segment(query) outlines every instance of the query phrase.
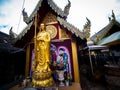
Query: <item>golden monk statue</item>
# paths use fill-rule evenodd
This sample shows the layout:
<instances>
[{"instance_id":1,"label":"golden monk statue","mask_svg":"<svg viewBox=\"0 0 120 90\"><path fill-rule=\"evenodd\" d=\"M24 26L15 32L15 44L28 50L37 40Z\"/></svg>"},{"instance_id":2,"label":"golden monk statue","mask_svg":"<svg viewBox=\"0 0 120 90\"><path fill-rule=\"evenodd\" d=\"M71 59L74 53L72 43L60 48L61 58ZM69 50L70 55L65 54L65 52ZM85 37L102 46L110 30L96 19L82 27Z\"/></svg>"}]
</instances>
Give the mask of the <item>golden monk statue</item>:
<instances>
[{"instance_id":1,"label":"golden monk statue","mask_svg":"<svg viewBox=\"0 0 120 90\"><path fill-rule=\"evenodd\" d=\"M45 25L43 24L40 25L40 30L35 39L36 41L35 46L36 44L35 49L35 60L33 64L33 72L32 85L35 86L52 86L54 83L52 76L51 77L52 72L50 68L51 61L50 58L50 45L51 41L50 34L47 32L46 31Z\"/></svg>"}]
</instances>

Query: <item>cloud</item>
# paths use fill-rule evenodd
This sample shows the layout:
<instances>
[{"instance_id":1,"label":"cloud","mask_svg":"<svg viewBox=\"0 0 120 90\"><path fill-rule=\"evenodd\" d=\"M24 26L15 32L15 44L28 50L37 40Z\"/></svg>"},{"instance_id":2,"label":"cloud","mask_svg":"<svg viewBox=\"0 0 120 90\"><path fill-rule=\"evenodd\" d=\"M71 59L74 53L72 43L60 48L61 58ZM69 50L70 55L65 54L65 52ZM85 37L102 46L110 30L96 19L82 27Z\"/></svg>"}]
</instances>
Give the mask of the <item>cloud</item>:
<instances>
[{"instance_id":1,"label":"cloud","mask_svg":"<svg viewBox=\"0 0 120 90\"><path fill-rule=\"evenodd\" d=\"M68 17L68 21L77 27L81 30L83 29L83 25L85 24L86 20L85 18L88 17L89 20L90 18L91 24L91 35L95 34L95 32L97 32L103 28L109 23L108 16L111 16L112 10L114 10L114 14L115 12L117 17L117 14L120 14L120 3L116 3L116 0L78 0L74 1L76 0L71 0L72 7L70 9L70 13Z\"/></svg>"},{"instance_id":2,"label":"cloud","mask_svg":"<svg viewBox=\"0 0 120 90\"><path fill-rule=\"evenodd\" d=\"M9 26L10 25L0 25L0 28L5 28Z\"/></svg>"},{"instance_id":3,"label":"cloud","mask_svg":"<svg viewBox=\"0 0 120 90\"><path fill-rule=\"evenodd\" d=\"M120 3L120 0L116 0L117 3Z\"/></svg>"},{"instance_id":4,"label":"cloud","mask_svg":"<svg viewBox=\"0 0 120 90\"><path fill-rule=\"evenodd\" d=\"M2 8L0 8L0 25L7 25L11 26L9 27L14 26L14 29L17 29L16 26L17 28L17 24L20 16L20 11L21 13L20 9L22 5L20 1L22 0L18 1L20 0L6 0L3 2L1 3L5 3L3 7L2 5ZM6 30L5 29L4 27L4 30L1 28L1 32L2 31L7 31L5 32L8 33L9 33L9 30L6 26ZM18 30L13 30L16 31Z\"/></svg>"},{"instance_id":5,"label":"cloud","mask_svg":"<svg viewBox=\"0 0 120 90\"><path fill-rule=\"evenodd\" d=\"M0 17L5 17L5 14L0 12Z\"/></svg>"},{"instance_id":6,"label":"cloud","mask_svg":"<svg viewBox=\"0 0 120 90\"><path fill-rule=\"evenodd\" d=\"M8 34L10 33L8 31L10 30L10 26L8 25L0 25L0 31L4 32L8 32L7 34Z\"/></svg>"},{"instance_id":7,"label":"cloud","mask_svg":"<svg viewBox=\"0 0 120 90\"><path fill-rule=\"evenodd\" d=\"M120 23L120 14L116 16L116 18Z\"/></svg>"},{"instance_id":8,"label":"cloud","mask_svg":"<svg viewBox=\"0 0 120 90\"><path fill-rule=\"evenodd\" d=\"M73 24L73 25L81 30L83 29L83 26L86 22L86 16L91 22L91 35L92 35L96 32L100 30L109 23L108 16L111 16L112 12L113 9L116 16L116 19L120 21L120 0L70 0L71 2L71 6L69 14L67 20L69 23ZM26 25L23 21L22 16L22 10L23 0L0 0L0 24L1 28L0 31L5 31L3 32L9 33L9 30L12 25L13 27L13 31L18 34L26 27ZM28 14L29 17L30 15L34 9L37 4L39 0L25 0L24 6L25 10ZM52 0L63 10L66 4L68 3L67 0L63 0L61 3L61 0ZM2 25L9 25L8 27L4 28L2 28Z\"/></svg>"}]
</instances>

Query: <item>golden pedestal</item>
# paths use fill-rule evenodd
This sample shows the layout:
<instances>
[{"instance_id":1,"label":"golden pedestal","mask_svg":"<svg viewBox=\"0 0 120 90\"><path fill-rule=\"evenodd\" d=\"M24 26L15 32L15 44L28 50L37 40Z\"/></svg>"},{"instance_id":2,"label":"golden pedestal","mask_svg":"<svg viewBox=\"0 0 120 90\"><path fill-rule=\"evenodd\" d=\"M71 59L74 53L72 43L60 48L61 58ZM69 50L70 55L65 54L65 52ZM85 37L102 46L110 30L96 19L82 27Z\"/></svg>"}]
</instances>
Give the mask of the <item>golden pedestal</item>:
<instances>
[{"instance_id":1,"label":"golden pedestal","mask_svg":"<svg viewBox=\"0 0 120 90\"><path fill-rule=\"evenodd\" d=\"M47 72L35 72L33 75L32 81L32 85L33 87L40 86L44 87L49 86L53 86L54 85L54 81L51 75L51 71Z\"/></svg>"}]
</instances>

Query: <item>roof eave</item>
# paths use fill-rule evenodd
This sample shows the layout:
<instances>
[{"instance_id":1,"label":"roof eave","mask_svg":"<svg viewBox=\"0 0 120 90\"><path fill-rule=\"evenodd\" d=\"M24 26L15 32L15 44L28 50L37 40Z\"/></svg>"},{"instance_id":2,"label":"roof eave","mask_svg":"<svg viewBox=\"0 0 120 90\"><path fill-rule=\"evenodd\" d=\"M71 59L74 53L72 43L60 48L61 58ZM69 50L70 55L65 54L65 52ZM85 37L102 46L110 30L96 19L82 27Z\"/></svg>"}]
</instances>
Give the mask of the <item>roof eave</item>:
<instances>
[{"instance_id":1,"label":"roof eave","mask_svg":"<svg viewBox=\"0 0 120 90\"><path fill-rule=\"evenodd\" d=\"M103 28L98 32L96 33L97 37L100 37L98 38L102 39L112 27L115 23L115 21L110 21L110 23ZM95 39L95 33L91 38L91 40L95 41L96 37Z\"/></svg>"},{"instance_id":2,"label":"roof eave","mask_svg":"<svg viewBox=\"0 0 120 90\"><path fill-rule=\"evenodd\" d=\"M65 20L59 17L57 17L57 19L60 24L61 25L65 28L67 28L67 30L74 34L75 34L75 36L80 38L83 39L85 38L83 33L77 28L72 25Z\"/></svg>"},{"instance_id":3,"label":"roof eave","mask_svg":"<svg viewBox=\"0 0 120 90\"><path fill-rule=\"evenodd\" d=\"M62 17L63 18L67 17L67 14L63 12L61 8L60 8L51 0L47 0L47 2L51 9L55 12L56 12L57 15ZM40 0L33 11L31 15L26 19L26 23L30 23L37 12L42 5L42 2L46 0Z\"/></svg>"},{"instance_id":4,"label":"roof eave","mask_svg":"<svg viewBox=\"0 0 120 90\"><path fill-rule=\"evenodd\" d=\"M16 42L22 38L30 29L33 24L33 22L29 23L25 28L26 29L22 29L24 30L16 37L15 42Z\"/></svg>"}]
</instances>

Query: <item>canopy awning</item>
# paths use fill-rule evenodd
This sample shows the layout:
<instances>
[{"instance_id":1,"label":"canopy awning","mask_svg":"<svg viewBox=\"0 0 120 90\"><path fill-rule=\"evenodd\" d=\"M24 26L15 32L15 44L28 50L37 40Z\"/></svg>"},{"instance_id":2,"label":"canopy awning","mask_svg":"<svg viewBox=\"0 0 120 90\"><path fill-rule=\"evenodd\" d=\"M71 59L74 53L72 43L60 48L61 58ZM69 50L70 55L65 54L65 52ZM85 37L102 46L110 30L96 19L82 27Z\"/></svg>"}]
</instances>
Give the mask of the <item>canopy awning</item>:
<instances>
[{"instance_id":1,"label":"canopy awning","mask_svg":"<svg viewBox=\"0 0 120 90\"><path fill-rule=\"evenodd\" d=\"M120 31L119 31L117 32L116 32L109 36L105 38L98 42L98 45L107 45L120 44Z\"/></svg>"},{"instance_id":2,"label":"canopy awning","mask_svg":"<svg viewBox=\"0 0 120 90\"><path fill-rule=\"evenodd\" d=\"M93 46L88 46L83 49L95 50L102 50L110 48L106 46L95 45L91 45Z\"/></svg>"}]
</instances>

